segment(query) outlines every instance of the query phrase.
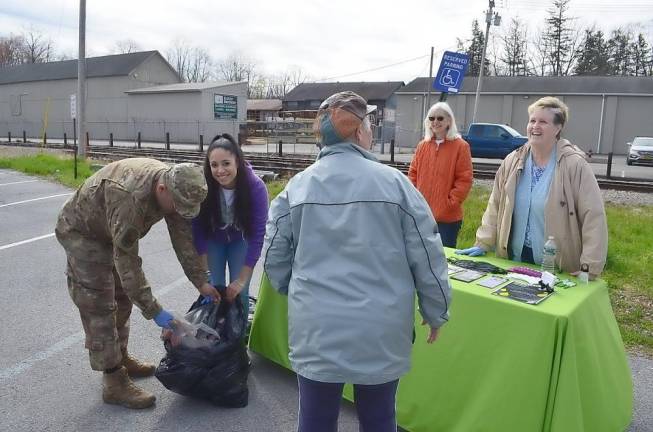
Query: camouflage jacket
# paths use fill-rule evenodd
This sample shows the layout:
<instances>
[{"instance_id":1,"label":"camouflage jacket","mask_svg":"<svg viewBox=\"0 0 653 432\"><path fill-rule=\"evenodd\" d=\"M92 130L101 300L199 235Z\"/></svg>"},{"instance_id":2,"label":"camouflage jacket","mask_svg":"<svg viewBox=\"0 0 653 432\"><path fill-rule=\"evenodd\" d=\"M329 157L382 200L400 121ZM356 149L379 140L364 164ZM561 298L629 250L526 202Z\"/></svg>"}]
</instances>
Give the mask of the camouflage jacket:
<instances>
[{"instance_id":1,"label":"camouflage jacket","mask_svg":"<svg viewBox=\"0 0 653 432\"><path fill-rule=\"evenodd\" d=\"M65 204L59 215L55 232L59 241L70 255L84 261L114 264L125 291L131 300L142 312L146 319L151 319L162 309L153 295L141 267L142 261L138 253L138 240L146 235L155 223L165 218L173 247L187 277L198 288L206 281L205 271L192 242L191 223L177 214L164 215L158 206L154 192L154 187L159 177L170 167L164 163L153 159L133 158L111 163L90 177Z\"/></svg>"}]
</instances>

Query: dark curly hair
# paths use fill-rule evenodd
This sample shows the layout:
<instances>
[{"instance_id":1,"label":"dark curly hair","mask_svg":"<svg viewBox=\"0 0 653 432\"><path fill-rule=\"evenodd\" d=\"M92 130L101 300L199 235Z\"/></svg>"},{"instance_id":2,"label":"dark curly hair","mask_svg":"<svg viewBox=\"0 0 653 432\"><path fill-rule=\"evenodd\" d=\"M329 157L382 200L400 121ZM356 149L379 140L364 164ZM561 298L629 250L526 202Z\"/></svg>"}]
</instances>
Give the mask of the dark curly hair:
<instances>
[{"instance_id":1,"label":"dark curly hair","mask_svg":"<svg viewBox=\"0 0 653 432\"><path fill-rule=\"evenodd\" d=\"M207 198L202 202L200 212L198 217L201 225L207 234L213 233L223 225L219 195L221 186L213 177L209 160L209 156L213 150L220 148L229 152L235 156L237 167L234 207L234 223L243 231L245 238L249 237L252 231L251 222L251 192L248 177L248 171L242 150L231 135L225 133L215 136L207 149L204 162L204 173L208 189Z\"/></svg>"}]
</instances>

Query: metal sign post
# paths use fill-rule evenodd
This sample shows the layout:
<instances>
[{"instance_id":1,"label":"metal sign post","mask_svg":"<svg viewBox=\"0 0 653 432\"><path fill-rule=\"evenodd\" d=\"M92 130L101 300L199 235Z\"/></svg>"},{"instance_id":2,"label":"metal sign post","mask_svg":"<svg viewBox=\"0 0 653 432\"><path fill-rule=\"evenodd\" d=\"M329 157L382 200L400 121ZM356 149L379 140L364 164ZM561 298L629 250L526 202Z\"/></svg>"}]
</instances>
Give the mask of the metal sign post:
<instances>
[{"instance_id":1,"label":"metal sign post","mask_svg":"<svg viewBox=\"0 0 653 432\"><path fill-rule=\"evenodd\" d=\"M77 179L77 130L76 119L77 115L76 104L76 94L71 94L70 97L70 111L71 117L73 121L73 134L74 156L74 178Z\"/></svg>"}]
</instances>

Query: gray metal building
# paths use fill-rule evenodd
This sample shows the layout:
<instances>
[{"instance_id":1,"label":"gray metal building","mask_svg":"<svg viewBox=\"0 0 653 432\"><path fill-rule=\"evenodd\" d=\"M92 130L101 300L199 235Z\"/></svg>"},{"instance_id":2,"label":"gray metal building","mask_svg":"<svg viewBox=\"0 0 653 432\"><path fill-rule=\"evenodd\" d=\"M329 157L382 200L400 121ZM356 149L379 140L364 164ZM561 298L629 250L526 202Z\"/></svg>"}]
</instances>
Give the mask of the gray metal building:
<instances>
[{"instance_id":1,"label":"gray metal building","mask_svg":"<svg viewBox=\"0 0 653 432\"><path fill-rule=\"evenodd\" d=\"M357 93L367 100L368 104L377 106L375 117L376 133L376 139L388 142L395 137L395 123L397 100L395 93L403 87L404 83L399 81L391 82L341 82L319 83L304 83L297 86L286 95L283 100L283 111L304 112L304 117L314 118L316 112L323 100L335 93L348 90Z\"/></svg>"},{"instance_id":2,"label":"gray metal building","mask_svg":"<svg viewBox=\"0 0 653 432\"><path fill-rule=\"evenodd\" d=\"M247 99L247 120L252 121L266 121L267 119L279 117L280 112L282 108L282 101L279 99Z\"/></svg>"},{"instance_id":3,"label":"gray metal building","mask_svg":"<svg viewBox=\"0 0 653 432\"><path fill-rule=\"evenodd\" d=\"M569 106L571 117L562 135L586 151L591 150L596 153L627 154L627 143L637 136L653 136L653 77L624 77L570 76L566 77L488 77L483 80L476 121L507 124L524 134L528 118L527 107L542 96L555 96L561 99ZM429 78L423 77L416 79L397 91L396 137L399 146L414 147L423 135L423 124ZM477 77L466 77L459 93L448 95L447 101L453 109L459 130L465 131L472 120ZM430 104L439 101L440 93L434 91L431 95Z\"/></svg>"},{"instance_id":4,"label":"gray metal building","mask_svg":"<svg viewBox=\"0 0 653 432\"><path fill-rule=\"evenodd\" d=\"M77 60L69 60L49 63L31 64L0 68L0 135L5 136L9 131L14 136L22 135L23 130L32 138L41 137L45 131L48 137L62 138L65 131L71 137L73 131L70 106L70 96L77 92ZM142 87L181 82L180 78L167 61L156 50L136 53L87 58L87 127L91 137L107 136L113 125L117 127L115 136L124 137L124 126L130 119L128 113L128 97L126 91Z\"/></svg>"},{"instance_id":5,"label":"gray metal building","mask_svg":"<svg viewBox=\"0 0 653 432\"><path fill-rule=\"evenodd\" d=\"M87 58L87 127L91 140L108 140L111 133L115 140L134 141L140 131L142 141L164 141L167 132L173 142L198 142L200 134L207 140L218 133L229 133L237 137L240 124L246 122L247 82L182 83L177 73L157 50L135 53ZM49 138L73 137L70 96L77 92L77 60L64 61L0 68L0 136L21 137L24 131L31 139L41 139L45 132Z\"/></svg>"},{"instance_id":6,"label":"gray metal building","mask_svg":"<svg viewBox=\"0 0 653 432\"><path fill-rule=\"evenodd\" d=\"M143 140L154 141L161 141L167 132L173 142L198 142L200 134L204 136L205 143L218 133L228 133L236 138L239 131L239 125L246 121L247 109L247 81L231 82L221 81L219 82L189 83L179 83L129 90L125 92L128 96L127 112L128 120L126 127L134 131L140 131Z\"/></svg>"}]
</instances>

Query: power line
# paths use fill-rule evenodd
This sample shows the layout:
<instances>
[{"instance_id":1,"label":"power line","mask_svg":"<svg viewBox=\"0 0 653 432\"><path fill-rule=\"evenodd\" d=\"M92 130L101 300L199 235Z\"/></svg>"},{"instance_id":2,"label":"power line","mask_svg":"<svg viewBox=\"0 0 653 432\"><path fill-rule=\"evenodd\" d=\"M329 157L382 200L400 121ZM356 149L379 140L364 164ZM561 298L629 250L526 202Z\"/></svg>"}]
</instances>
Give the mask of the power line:
<instances>
[{"instance_id":1,"label":"power line","mask_svg":"<svg viewBox=\"0 0 653 432\"><path fill-rule=\"evenodd\" d=\"M337 76L315 80L315 82L326 81L337 79L350 76L362 74L364 73L371 72L388 68L407 63L428 57L431 55L426 53L426 55L420 56L413 58L394 63L370 69L357 72L350 73Z\"/></svg>"}]
</instances>

